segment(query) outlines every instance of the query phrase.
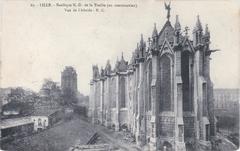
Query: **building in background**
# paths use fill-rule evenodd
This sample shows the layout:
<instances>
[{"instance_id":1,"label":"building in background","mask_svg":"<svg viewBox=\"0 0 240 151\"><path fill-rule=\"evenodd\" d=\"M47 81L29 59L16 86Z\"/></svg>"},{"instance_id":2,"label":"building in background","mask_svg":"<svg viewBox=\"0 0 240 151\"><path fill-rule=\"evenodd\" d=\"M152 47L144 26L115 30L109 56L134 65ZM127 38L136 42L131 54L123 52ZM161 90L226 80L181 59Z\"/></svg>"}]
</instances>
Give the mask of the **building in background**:
<instances>
[{"instance_id":1,"label":"building in background","mask_svg":"<svg viewBox=\"0 0 240 151\"><path fill-rule=\"evenodd\" d=\"M238 147L239 147L239 102L240 98L239 94L239 89L214 89L214 96L215 102L214 100L215 105L214 107L215 111L215 115L217 120L216 127L217 127L217 131L224 135L225 136L229 139Z\"/></svg>"},{"instance_id":2,"label":"building in background","mask_svg":"<svg viewBox=\"0 0 240 151\"><path fill-rule=\"evenodd\" d=\"M155 24L153 30L152 37L148 39L147 45L142 36L132 56L130 63L126 62L122 55L121 60L117 60L115 67L112 68L108 60L105 69L99 69L97 65L93 65L93 76L91 81L90 90L89 115L92 119L93 123L99 123L116 130L127 129L134 135L138 144L148 144L151 150L176 150L181 151L186 150L193 150L194 146L202 147L210 151L211 145L210 140L215 134L214 102L213 95L213 85L210 78L210 56L213 51L209 48L210 40L210 33L206 25L204 32L198 15L191 41L188 34L188 28L187 26L182 34L180 22L177 15L174 27L169 20L170 16L170 5L165 5L168 11L167 20L159 33Z\"/></svg>"},{"instance_id":3,"label":"building in background","mask_svg":"<svg viewBox=\"0 0 240 151\"><path fill-rule=\"evenodd\" d=\"M61 86L63 93L67 91L70 91L76 94L77 94L78 90L77 85L77 75L76 71L73 67L69 66L67 66L61 74Z\"/></svg>"},{"instance_id":4,"label":"building in background","mask_svg":"<svg viewBox=\"0 0 240 151\"><path fill-rule=\"evenodd\" d=\"M226 112L230 114L239 114L239 89L225 89L221 88L223 89L214 89L215 108L215 111L218 113L222 112L222 113Z\"/></svg>"},{"instance_id":5,"label":"building in background","mask_svg":"<svg viewBox=\"0 0 240 151\"><path fill-rule=\"evenodd\" d=\"M77 96L79 92L78 93L77 84L77 75L76 71L73 67L67 66L64 70L61 75L61 85L63 100L65 105L71 106L77 104L78 99Z\"/></svg>"}]
</instances>

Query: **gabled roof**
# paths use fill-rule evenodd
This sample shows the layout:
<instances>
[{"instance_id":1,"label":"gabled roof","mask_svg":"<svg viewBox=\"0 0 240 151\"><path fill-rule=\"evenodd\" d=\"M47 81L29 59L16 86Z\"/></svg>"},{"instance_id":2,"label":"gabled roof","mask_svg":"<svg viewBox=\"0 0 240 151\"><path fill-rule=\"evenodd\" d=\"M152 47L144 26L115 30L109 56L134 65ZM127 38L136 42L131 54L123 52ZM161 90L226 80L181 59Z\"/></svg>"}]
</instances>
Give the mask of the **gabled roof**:
<instances>
[{"instance_id":1,"label":"gabled roof","mask_svg":"<svg viewBox=\"0 0 240 151\"><path fill-rule=\"evenodd\" d=\"M165 53L174 54L174 52L172 48L171 47L171 46L167 40L165 39L160 50L160 53L161 55ZM166 49L167 48L169 49Z\"/></svg>"},{"instance_id":2,"label":"gabled roof","mask_svg":"<svg viewBox=\"0 0 240 151\"><path fill-rule=\"evenodd\" d=\"M193 53L195 51L193 45L188 38L189 37L184 37L184 39L182 43L183 48L189 48L189 51ZM182 49L185 50L187 49Z\"/></svg>"},{"instance_id":3,"label":"gabled roof","mask_svg":"<svg viewBox=\"0 0 240 151\"><path fill-rule=\"evenodd\" d=\"M174 42L174 29L171 24L170 21L167 21L161 30L159 34L159 38L158 43L160 45L162 45L166 38L168 41L169 42Z\"/></svg>"}]
</instances>

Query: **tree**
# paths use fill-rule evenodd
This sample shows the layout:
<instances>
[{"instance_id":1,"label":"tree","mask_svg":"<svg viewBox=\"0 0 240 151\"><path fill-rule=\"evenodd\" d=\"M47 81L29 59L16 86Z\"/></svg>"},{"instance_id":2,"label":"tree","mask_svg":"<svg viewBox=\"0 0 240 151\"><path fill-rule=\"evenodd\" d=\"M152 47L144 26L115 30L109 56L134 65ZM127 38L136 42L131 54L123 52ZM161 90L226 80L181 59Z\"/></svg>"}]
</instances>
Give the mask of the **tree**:
<instances>
[{"instance_id":1,"label":"tree","mask_svg":"<svg viewBox=\"0 0 240 151\"><path fill-rule=\"evenodd\" d=\"M62 97L64 102L63 101L63 105L71 106L72 105L76 105L78 101L78 99L76 93L70 89L64 89L62 93Z\"/></svg>"},{"instance_id":2,"label":"tree","mask_svg":"<svg viewBox=\"0 0 240 151\"><path fill-rule=\"evenodd\" d=\"M44 98L50 102L50 105L52 108L53 104L60 104L62 99L61 96L61 90L57 83L53 81L50 79L45 79L44 81L41 89L40 92L41 97Z\"/></svg>"},{"instance_id":3,"label":"tree","mask_svg":"<svg viewBox=\"0 0 240 151\"><path fill-rule=\"evenodd\" d=\"M10 93L7 96L8 103L3 106L3 112L6 111L14 110L20 113L18 114L20 115L30 115L33 111L33 103L35 102L36 98L36 94L34 92L25 90L21 87L16 87L18 88L11 88L11 89Z\"/></svg>"},{"instance_id":4,"label":"tree","mask_svg":"<svg viewBox=\"0 0 240 151\"><path fill-rule=\"evenodd\" d=\"M8 93L8 98L9 102L20 102L24 101L25 93L24 92L25 90L23 88L19 87L17 88L12 88L9 94Z\"/></svg>"}]
</instances>

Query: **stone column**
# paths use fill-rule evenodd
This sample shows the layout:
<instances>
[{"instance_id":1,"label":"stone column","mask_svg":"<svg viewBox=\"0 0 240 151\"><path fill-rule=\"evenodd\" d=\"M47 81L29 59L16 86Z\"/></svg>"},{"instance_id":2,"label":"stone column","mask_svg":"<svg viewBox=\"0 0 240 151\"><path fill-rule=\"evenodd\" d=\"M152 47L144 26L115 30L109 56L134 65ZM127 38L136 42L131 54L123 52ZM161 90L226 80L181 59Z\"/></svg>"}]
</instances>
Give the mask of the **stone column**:
<instances>
[{"instance_id":1,"label":"stone column","mask_svg":"<svg viewBox=\"0 0 240 151\"><path fill-rule=\"evenodd\" d=\"M103 119L104 105L104 79L102 79L98 82L100 82L100 118L99 116L100 120L100 123L103 124Z\"/></svg>"},{"instance_id":2,"label":"stone column","mask_svg":"<svg viewBox=\"0 0 240 151\"><path fill-rule=\"evenodd\" d=\"M157 77L158 67L157 54L153 54L152 57L152 73L151 90L151 101L152 105L151 115L151 134L149 146L151 151L155 151L157 148L157 125L156 121L157 117L157 81L158 81Z\"/></svg>"},{"instance_id":3,"label":"stone column","mask_svg":"<svg viewBox=\"0 0 240 151\"><path fill-rule=\"evenodd\" d=\"M119 120L120 108L120 104L119 99L120 101L119 97L120 99L119 89L119 85L120 87L119 82L119 76L117 72L116 79L116 116L115 127L115 131L119 131Z\"/></svg>"},{"instance_id":4,"label":"stone column","mask_svg":"<svg viewBox=\"0 0 240 151\"><path fill-rule=\"evenodd\" d=\"M109 82L110 84L110 79L108 76L105 81L106 88L105 93L106 93L106 97L103 99L105 99L105 103L106 113L105 112L106 116L106 120L105 118L106 123L105 126L108 127L110 126L110 120L109 122L110 118L110 97L109 93L110 89Z\"/></svg>"},{"instance_id":5,"label":"stone column","mask_svg":"<svg viewBox=\"0 0 240 151\"><path fill-rule=\"evenodd\" d=\"M180 50L176 50L175 55L175 66L174 64L175 70L174 69L175 73L174 79L175 77L174 86L174 104L175 108L174 110L177 116L177 117L182 118L183 116L183 107L182 92L183 94L182 89L182 84L181 67L181 52Z\"/></svg>"},{"instance_id":6,"label":"stone column","mask_svg":"<svg viewBox=\"0 0 240 151\"><path fill-rule=\"evenodd\" d=\"M136 98L137 94L137 78L136 73L137 75L136 67L133 74L133 117L134 115L133 120L133 132L136 138L137 134L137 125L136 127L137 119L137 96Z\"/></svg>"},{"instance_id":7,"label":"stone column","mask_svg":"<svg viewBox=\"0 0 240 151\"><path fill-rule=\"evenodd\" d=\"M144 95L144 83L143 85L144 77L143 79L144 73L144 66L143 59L139 64L139 79L138 92L139 90L138 97L138 107L139 123L138 121L139 125L139 136L140 138L137 143L144 144L146 143L146 133L145 129L146 131L145 118L145 112L144 108L145 110L144 104L145 106L144 100L145 102Z\"/></svg>"},{"instance_id":8,"label":"stone column","mask_svg":"<svg viewBox=\"0 0 240 151\"><path fill-rule=\"evenodd\" d=\"M126 75L126 79L125 84L126 82L125 89L125 100L126 106L128 109L127 114L128 112L127 122L128 130L130 127L131 116L130 109L130 98L129 97L130 89L129 84L130 86L129 82L130 83L129 79L130 75L128 74Z\"/></svg>"},{"instance_id":9,"label":"stone column","mask_svg":"<svg viewBox=\"0 0 240 151\"><path fill-rule=\"evenodd\" d=\"M175 54L174 58L175 58L174 64L175 62L174 68L175 66L174 71L175 74L174 79L174 112L176 117L175 124L175 131L176 129L175 136L175 144L176 142L175 150L181 151L185 151L186 149L184 139L184 132L183 113L183 96L182 85L181 66L181 50L177 50L176 49Z\"/></svg>"},{"instance_id":10,"label":"stone column","mask_svg":"<svg viewBox=\"0 0 240 151\"><path fill-rule=\"evenodd\" d=\"M214 111L214 101L213 90L213 86L210 76L210 52L206 52L205 63L204 74L206 78L207 76L207 101L208 109L210 124L210 134L211 136L215 136L216 132L216 126L214 114L215 114Z\"/></svg>"},{"instance_id":11,"label":"stone column","mask_svg":"<svg viewBox=\"0 0 240 151\"><path fill-rule=\"evenodd\" d=\"M139 144L140 140L139 138L140 136L140 120L139 107L140 103L139 105L139 92L140 94L139 87L139 64L136 65L135 79L135 83L136 81L135 86L135 115L136 119L135 124L136 130L135 135L136 139L136 143Z\"/></svg>"},{"instance_id":12,"label":"stone column","mask_svg":"<svg viewBox=\"0 0 240 151\"><path fill-rule=\"evenodd\" d=\"M199 51L198 49L195 53L194 58L194 76L193 74L194 78L194 123L195 137L195 141L198 141L200 138L200 130L201 132L200 128L201 122L200 123L201 117L201 105L200 107L201 102L199 96L200 94L198 93L202 90L199 89Z\"/></svg>"},{"instance_id":13,"label":"stone column","mask_svg":"<svg viewBox=\"0 0 240 151\"><path fill-rule=\"evenodd\" d=\"M88 117L91 118L92 118L92 114L93 106L92 107L93 103L93 84L91 80L90 83L90 89L89 102L88 113Z\"/></svg>"},{"instance_id":14,"label":"stone column","mask_svg":"<svg viewBox=\"0 0 240 151\"><path fill-rule=\"evenodd\" d=\"M92 123L95 124L97 116L96 118L97 111L96 104L97 98L96 100L97 94L97 90L96 92L97 84L94 80L93 82L93 103L92 101L93 105L92 119Z\"/></svg>"}]
</instances>

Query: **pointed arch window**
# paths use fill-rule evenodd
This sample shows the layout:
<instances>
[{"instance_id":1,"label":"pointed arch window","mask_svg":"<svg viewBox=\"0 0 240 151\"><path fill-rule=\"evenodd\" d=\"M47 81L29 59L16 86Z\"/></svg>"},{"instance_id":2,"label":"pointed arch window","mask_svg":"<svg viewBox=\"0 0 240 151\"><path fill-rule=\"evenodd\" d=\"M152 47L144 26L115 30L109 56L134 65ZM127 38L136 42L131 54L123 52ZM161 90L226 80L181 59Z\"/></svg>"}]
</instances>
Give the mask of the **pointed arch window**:
<instances>
[{"instance_id":1,"label":"pointed arch window","mask_svg":"<svg viewBox=\"0 0 240 151\"><path fill-rule=\"evenodd\" d=\"M114 76L111 80L111 91L110 95L111 93L110 97L111 95L111 101L110 99L111 103L111 107L114 108L116 107L116 80Z\"/></svg>"},{"instance_id":2,"label":"pointed arch window","mask_svg":"<svg viewBox=\"0 0 240 151\"><path fill-rule=\"evenodd\" d=\"M146 83L147 83L146 85L147 95L147 99L146 97L147 103L147 111L150 111L152 107L151 94L151 89L152 75L152 64L151 60L148 64L147 69L147 76L146 74L147 78Z\"/></svg>"},{"instance_id":3,"label":"pointed arch window","mask_svg":"<svg viewBox=\"0 0 240 151\"><path fill-rule=\"evenodd\" d=\"M172 105L171 96L171 63L171 59L169 55L168 54L164 54L160 59L160 99L159 106L160 112L163 111L171 111L171 103Z\"/></svg>"},{"instance_id":4,"label":"pointed arch window","mask_svg":"<svg viewBox=\"0 0 240 151\"><path fill-rule=\"evenodd\" d=\"M125 79L122 75L120 78L120 84L119 82L120 86L120 95L121 101L120 99L121 105L120 103L121 108L125 108L126 107L125 94Z\"/></svg>"},{"instance_id":5,"label":"pointed arch window","mask_svg":"<svg viewBox=\"0 0 240 151\"><path fill-rule=\"evenodd\" d=\"M208 114L207 105L208 107L207 100L207 87L206 83L203 83L202 86L202 92L203 106L203 116L207 116L208 115L207 112Z\"/></svg>"},{"instance_id":6,"label":"pointed arch window","mask_svg":"<svg viewBox=\"0 0 240 151\"><path fill-rule=\"evenodd\" d=\"M190 61L190 52L188 51L184 51L181 55L181 72L183 85L182 90L183 88L183 111L192 111L193 109L192 91L191 84L192 71L192 67Z\"/></svg>"},{"instance_id":7,"label":"pointed arch window","mask_svg":"<svg viewBox=\"0 0 240 151\"><path fill-rule=\"evenodd\" d=\"M197 31L196 33L196 44L198 44L199 40L199 35Z\"/></svg>"}]
</instances>

